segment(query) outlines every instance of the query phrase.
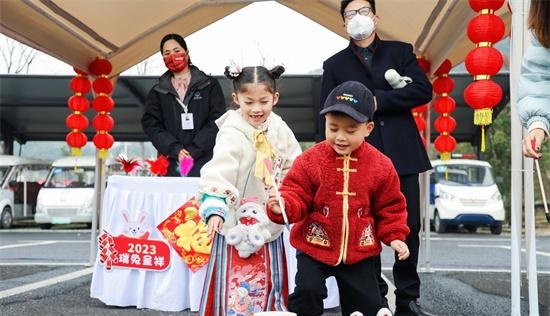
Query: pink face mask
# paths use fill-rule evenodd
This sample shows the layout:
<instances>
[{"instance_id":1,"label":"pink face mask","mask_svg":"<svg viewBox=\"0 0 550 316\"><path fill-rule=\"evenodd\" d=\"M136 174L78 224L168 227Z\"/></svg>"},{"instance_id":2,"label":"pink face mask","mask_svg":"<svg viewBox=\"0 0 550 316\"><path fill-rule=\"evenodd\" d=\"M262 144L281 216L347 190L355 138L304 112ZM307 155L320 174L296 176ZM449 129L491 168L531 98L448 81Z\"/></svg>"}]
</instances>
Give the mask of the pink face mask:
<instances>
[{"instance_id":1,"label":"pink face mask","mask_svg":"<svg viewBox=\"0 0 550 316\"><path fill-rule=\"evenodd\" d=\"M180 72L186 68L188 63L186 57L187 53L174 53L163 57L164 62L167 68L171 71L176 73Z\"/></svg>"}]
</instances>

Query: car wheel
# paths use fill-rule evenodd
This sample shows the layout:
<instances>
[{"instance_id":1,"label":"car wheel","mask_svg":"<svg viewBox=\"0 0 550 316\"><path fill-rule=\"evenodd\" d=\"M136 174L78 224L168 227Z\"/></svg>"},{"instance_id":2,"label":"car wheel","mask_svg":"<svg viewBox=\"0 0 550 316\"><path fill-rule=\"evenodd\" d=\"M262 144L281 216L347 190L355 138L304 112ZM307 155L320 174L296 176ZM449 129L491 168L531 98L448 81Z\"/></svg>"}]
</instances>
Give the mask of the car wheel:
<instances>
[{"instance_id":1,"label":"car wheel","mask_svg":"<svg viewBox=\"0 0 550 316\"><path fill-rule=\"evenodd\" d=\"M477 231L477 226L473 225L466 225L465 228L469 231L467 232L474 233Z\"/></svg>"},{"instance_id":2,"label":"car wheel","mask_svg":"<svg viewBox=\"0 0 550 316\"><path fill-rule=\"evenodd\" d=\"M490 229L491 233L495 235L500 235L502 232L502 225L499 225L495 226L491 226Z\"/></svg>"},{"instance_id":3,"label":"car wheel","mask_svg":"<svg viewBox=\"0 0 550 316\"><path fill-rule=\"evenodd\" d=\"M51 229L52 225L53 224L49 224L50 223L46 224L41 224L39 225L41 229Z\"/></svg>"},{"instance_id":4,"label":"car wheel","mask_svg":"<svg viewBox=\"0 0 550 316\"><path fill-rule=\"evenodd\" d=\"M7 229L11 227L13 223L13 218L10 207L8 206L6 206L2 211L1 215L0 216L0 228L5 229Z\"/></svg>"},{"instance_id":5,"label":"car wheel","mask_svg":"<svg viewBox=\"0 0 550 316\"><path fill-rule=\"evenodd\" d=\"M445 225L441 223L441 220L439 216L438 212L435 213L434 222L434 228L437 233L445 233L446 231L446 227Z\"/></svg>"}]
</instances>

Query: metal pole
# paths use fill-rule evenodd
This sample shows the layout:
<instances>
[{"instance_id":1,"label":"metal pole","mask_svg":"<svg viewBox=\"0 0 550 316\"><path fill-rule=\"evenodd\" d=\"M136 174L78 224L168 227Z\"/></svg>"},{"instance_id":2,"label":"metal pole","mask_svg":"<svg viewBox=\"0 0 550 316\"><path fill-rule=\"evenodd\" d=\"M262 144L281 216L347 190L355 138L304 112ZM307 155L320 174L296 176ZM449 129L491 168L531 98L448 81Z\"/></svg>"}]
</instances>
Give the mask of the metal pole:
<instances>
[{"instance_id":1,"label":"metal pole","mask_svg":"<svg viewBox=\"0 0 550 316\"><path fill-rule=\"evenodd\" d=\"M432 272L431 267L431 244L430 240L431 236L430 221L429 205L430 201L430 182L429 184L430 171L427 171L421 174L423 181L424 197L423 201L424 217L424 233L425 239L424 252L425 266L426 272Z\"/></svg>"},{"instance_id":2,"label":"metal pole","mask_svg":"<svg viewBox=\"0 0 550 316\"><path fill-rule=\"evenodd\" d=\"M101 210L104 188L104 171L105 167L104 160L100 158L97 149L96 152L96 157L95 180L94 186L95 202L95 209L92 216L91 234L90 247L90 252L89 265L93 266L95 263L97 252L97 235L98 221Z\"/></svg>"},{"instance_id":3,"label":"metal pole","mask_svg":"<svg viewBox=\"0 0 550 316\"><path fill-rule=\"evenodd\" d=\"M511 111L511 210L511 316L521 316L521 238L522 216L522 154L521 150L522 130L517 114L516 108L517 90L517 84L519 77L523 51L526 45L525 36L526 14L528 11L528 1L516 0L510 0L512 11L512 32L510 50L510 89Z\"/></svg>"}]
</instances>

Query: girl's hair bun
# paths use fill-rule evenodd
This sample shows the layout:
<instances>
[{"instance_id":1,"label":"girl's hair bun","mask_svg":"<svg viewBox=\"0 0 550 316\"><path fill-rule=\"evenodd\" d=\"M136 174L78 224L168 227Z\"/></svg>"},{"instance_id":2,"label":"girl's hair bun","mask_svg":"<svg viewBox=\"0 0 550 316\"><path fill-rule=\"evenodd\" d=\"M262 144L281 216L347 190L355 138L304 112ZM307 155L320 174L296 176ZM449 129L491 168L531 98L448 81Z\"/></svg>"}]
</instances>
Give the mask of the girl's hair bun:
<instances>
[{"instance_id":1,"label":"girl's hair bun","mask_svg":"<svg viewBox=\"0 0 550 316\"><path fill-rule=\"evenodd\" d=\"M276 80L280 78L281 75L285 72L285 68L281 65L279 65L274 67L268 71L271 77Z\"/></svg>"}]
</instances>

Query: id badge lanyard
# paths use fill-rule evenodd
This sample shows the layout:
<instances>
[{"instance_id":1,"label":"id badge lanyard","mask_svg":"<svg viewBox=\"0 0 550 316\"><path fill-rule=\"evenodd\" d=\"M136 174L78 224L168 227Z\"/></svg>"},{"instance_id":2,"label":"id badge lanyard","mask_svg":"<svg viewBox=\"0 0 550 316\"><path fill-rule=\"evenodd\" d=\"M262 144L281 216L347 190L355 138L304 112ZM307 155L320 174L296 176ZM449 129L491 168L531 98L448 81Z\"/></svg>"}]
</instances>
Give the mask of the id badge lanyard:
<instances>
[{"instance_id":1,"label":"id badge lanyard","mask_svg":"<svg viewBox=\"0 0 550 316\"><path fill-rule=\"evenodd\" d=\"M188 112L188 106L177 97L176 98L177 102L181 105L184 111L185 112L181 114L182 130L191 130L194 128L193 119L193 114Z\"/></svg>"}]
</instances>

